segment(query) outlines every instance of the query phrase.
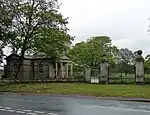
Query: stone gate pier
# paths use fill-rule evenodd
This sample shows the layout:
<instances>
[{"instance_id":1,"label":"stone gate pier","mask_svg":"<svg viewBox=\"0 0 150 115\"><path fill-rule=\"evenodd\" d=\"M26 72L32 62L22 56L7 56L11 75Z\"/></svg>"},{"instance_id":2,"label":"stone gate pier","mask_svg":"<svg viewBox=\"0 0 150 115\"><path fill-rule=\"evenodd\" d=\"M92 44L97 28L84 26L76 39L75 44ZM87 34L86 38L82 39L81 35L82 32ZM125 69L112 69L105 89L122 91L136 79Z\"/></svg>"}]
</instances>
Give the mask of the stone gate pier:
<instances>
[{"instance_id":1,"label":"stone gate pier","mask_svg":"<svg viewBox=\"0 0 150 115\"><path fill-rule=\"evenodd\" d=\"M135 68L136 79L135 82L136 80L136 84L144 84L144 58L142 56L142 50L138 50L137 53L135 60Z\"/></svg>"}]
</instances>

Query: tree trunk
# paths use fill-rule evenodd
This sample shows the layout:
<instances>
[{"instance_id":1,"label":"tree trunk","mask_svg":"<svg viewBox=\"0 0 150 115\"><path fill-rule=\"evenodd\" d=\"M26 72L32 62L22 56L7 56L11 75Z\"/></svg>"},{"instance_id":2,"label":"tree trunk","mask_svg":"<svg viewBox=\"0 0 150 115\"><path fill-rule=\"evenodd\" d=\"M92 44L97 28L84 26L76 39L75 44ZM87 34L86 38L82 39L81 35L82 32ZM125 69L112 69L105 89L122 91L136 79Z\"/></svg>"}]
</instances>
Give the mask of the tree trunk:
<instances>
[{"instance_id":1,"label":"tree trunk","mask_svg":"<svg viewBox=\"0 0 150 115\"><path fill-rule=\"evenodd\" d=\"M28 25L27 29L28 27L25 38L21 52L21 55L19 61L19 65L17 69L17 72L15 76L15 79L18 79L19 75L21 71L20 71L23 64L24 56L25 52L27 49L27 44L29 39L33 33L35 29L38 25L38 23L32 30L31 32L31 26L33 11L33 9L35 2L35 0L33 0L32 7L32 9L29 11L31 11L29 16L28 18L29 22Z\"/></svg>"},{"instance_id":2,"label":"tree trunk","mask_svg":"<svg viewBox=\"0 0 150 115\"><path fill-rule=\"evenodd\" d=\"M17 68L17 71L15 76L15 80L19 79L21 71L21 66L22 68L24 57L24 53L22 53L19 60L19 64Z\"/></svg>"},{"instance_id":3,"label":"tree trunk","mask_svg":"<svg viewBox=\"0 0 150 115\"><path fill-rule=\"evenodd\" d=\"M26 49L28 37L26 37L24 41L23 47L21 51L21 55L19 60L19 64L17 68L17 71L15 76L15 80L17 80L20 76L19 77L21 70L21 68L23 64L24 56Z\"/></svg>"}]
</instances>

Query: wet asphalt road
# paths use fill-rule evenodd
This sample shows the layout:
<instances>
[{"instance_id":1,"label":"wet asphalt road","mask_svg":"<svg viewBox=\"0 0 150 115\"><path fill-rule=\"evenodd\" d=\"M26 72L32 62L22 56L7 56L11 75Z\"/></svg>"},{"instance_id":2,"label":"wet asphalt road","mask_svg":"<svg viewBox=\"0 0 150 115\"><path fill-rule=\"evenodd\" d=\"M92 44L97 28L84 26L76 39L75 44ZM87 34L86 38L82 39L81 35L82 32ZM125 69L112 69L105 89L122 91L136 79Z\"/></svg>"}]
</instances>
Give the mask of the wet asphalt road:
<instances>
[{"instance_id":1,"label":"wet asphalt road","mask_svg":"<svg viewBox=\"0 0 150 115\"><path fill-rule=\"evenodd\" d=\"M107 100L93 99L75 98L58 96L42 95L24 95L6 94L8 95L1 94L0 97L0 115L150 115L150 105L149 103L137 102L117 101Z\"/></svg>"}]
</instances>

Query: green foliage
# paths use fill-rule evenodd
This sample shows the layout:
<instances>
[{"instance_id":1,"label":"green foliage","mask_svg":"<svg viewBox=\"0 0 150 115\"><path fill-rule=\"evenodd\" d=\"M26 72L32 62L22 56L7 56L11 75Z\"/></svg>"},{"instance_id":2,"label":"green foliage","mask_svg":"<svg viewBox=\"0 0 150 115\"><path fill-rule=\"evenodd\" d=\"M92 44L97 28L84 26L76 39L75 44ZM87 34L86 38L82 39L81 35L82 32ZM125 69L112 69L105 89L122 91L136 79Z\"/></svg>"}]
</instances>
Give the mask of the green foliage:
<instances>
[{"instance_id":1,"label":"green foliage","mask_svg":"<svg viewBox=\"0 0 150 115\"><path fill-rule=\"evenodd\" d=\"M59 4L57 0L48 0L50 1L44 0L11 0L13 1L5 0L1 0L0 5L0 11L3 15L4 16L0 16L0 26L1 40L12 48L13 52L17 53L21 50L21 55L23 55L28 52L33 53L37 52L38 51L42 52L48 55L52 55L51 54L56 58L58 54L62 54L68 47L63 43L67 44L71 44L72 37L71 36L67 34L68 29L66 26L67 22L67 18L64 18L62 14L58 12L60 4Z\"/></svg>"},{"instance_id":2,"label":"green foliage","mask_svg":"<svg viewBox=\"0 0 150 115\"><path fill-rule=\"evenodd\" d=\"M150 55L147 55L145 58L144 66L145 70L145 73L150 73L149 69L150 71Z\"/></svg>"},{"instance_id":3,"label":"green foliage","mask_svg":"<svg viewBox=\"0 0 150 115\"><path fill-rule=\"evenodd\" d=\"M0 44L0 67L3 67L4 66L4 62L3 61L5 56L4 53L3 48L3 44Z\"/></svg>"},{"instance_id":4,"label":"green foliage","mask_svg":"<svg viewBox=\"0 0 150 115\"><path fill-rule=\"evenodd\" d=\"M135 56L133 52L126 48L124 49L120 49L117 56L117 67L118 71L122 73L127 73L125 74L129 73L133 73L134 70L133 63Z\"/></svg>"},{"instance_id":5,"label":"green foliage","mask_svg":"<svg viewBox=\"0 0 150 115\"><path fill-rule=\"evenodd\" d=\"M135 57L134 53L127 48L123 49L124 48L120 49L117 56L118 60L118 62L122 63L131 64L131 61L132 63Z\"/></svg>"},{"instance_id":6,"label":"green foliage","mask_svg":"<svg viewBox=\"0 0 150 115\"><path fill-rule=\"evenodd\" d=\"M47 55L52 56L50 57L54 57L54 59L60 57L60 55L64 53L66 54L68 50L70 45L68 44L71 44L70 40L71 36L67 34L67 33L62 30L57 29L53 28L54 29L50 29L44 28L46 29L40 29L41 33L41 34L39 37L37 34L35 41L32 45L34 47L31 49L35 49L33 50L36 54L36 52L43 52Z\"/></svg>"},{"instance_id":7,"label":"green foliage","mask_svg":"<svg viewBox=\"0 0 150 115\"><path fill-rule=\"evenodd\" d=\"M109 62L113 63L115 61L114 59L116 55L118 50L117 49L115 46L112 46L111 39L109 37L105 36L95 36L97 37L93 37L87 40L87 42L82 42L78 43L71 49L70 53L69 53L72 58L76 63L81 65L88 66L98 67L102 60L103 55L106 55L106 57L109 61Z\"/></svg>"}]
</instances>

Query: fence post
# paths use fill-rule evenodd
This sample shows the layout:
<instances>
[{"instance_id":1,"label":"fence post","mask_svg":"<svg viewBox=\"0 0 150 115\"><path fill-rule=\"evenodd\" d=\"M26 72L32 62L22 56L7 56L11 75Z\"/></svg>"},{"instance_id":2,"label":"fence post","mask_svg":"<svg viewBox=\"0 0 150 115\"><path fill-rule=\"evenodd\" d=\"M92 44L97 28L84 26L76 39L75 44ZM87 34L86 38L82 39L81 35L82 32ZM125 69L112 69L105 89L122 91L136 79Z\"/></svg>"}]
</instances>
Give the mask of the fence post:
<instances>
[{"instance_id":1,"label":"fence post","mask_svg":"<svg viewBox=\"0 0 150 115\"><path fill-rule=\"evenodd\" d=\"M85 80L86 82L90 82L91 78L91 68L85 68Z\"/></svg>"},{"instance_id":2,"label":"fence post","mask_svg":"<svg viewBox=\"0 0 150 115\"><path fill-rule=\"evenodd\" d=\"M100 81L101 79L100 83L101 81L107 83L108 85L108 81L109 77L108 79L109 75L109 64L107 60L103 60L101 64L101 68L99 69L101 69L100 74Z\"/></svg>"},{"instance_id":3,"label":"fence post","mask_svg":"<svg viewBox=\"0 0 150 115\"><path fill-rule=\"evenodd\" d=\"M109 75L110 70L110 66L108 66L108 83L109 85L109 81L110 73Z\"/></svg>"},{"instance_id":4,"label":"fence post","mask_svg":"<svg viewBox=\"0 0 150 115\"><path fill-rule=\"evenodd\" d=\"M136 83L136 66L134 64L134 83Z\"/></svg>"}]
</instances>

